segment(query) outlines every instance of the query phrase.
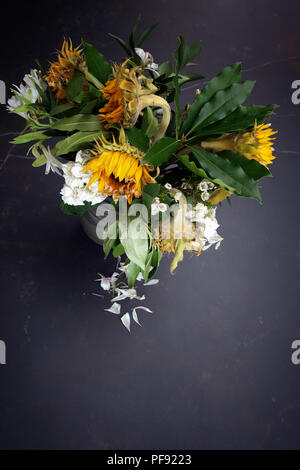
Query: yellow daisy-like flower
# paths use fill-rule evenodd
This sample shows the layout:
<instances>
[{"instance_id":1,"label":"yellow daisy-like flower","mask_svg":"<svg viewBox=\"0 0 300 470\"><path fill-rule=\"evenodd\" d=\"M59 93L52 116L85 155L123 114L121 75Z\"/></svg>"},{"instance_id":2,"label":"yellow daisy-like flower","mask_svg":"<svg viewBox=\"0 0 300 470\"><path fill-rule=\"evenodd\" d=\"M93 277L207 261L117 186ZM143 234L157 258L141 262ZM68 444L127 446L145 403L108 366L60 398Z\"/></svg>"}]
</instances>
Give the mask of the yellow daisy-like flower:
<instances>
[{"instance_id":1,"label":"yellow daisy-like flower","mask_svg":"<svg viewBox=\"0 0 300 470\"><path fill-rule=\"evenodd\" d=\"M61 50L58 54L58 60L51 64L45 79L47 81L50 88L55 95L58 102L63 101L67 99L67 95L66 90L68 84L74 75L75 69L73 63L69 60L69 56L77 67L85 61L82 55L82 49L78 45L74 50L71 39L68 40L64 40Z\"/></svg>"},{"instance_id":2,"label":"yellow daisy-like flower","mask_svg":"<svg viewBox=\"0 0 300 470\"><path fill-rule=\"evenodd\" d=\"M274 151L273 144L275 137L272 137L279 131L273 131L270 124L263 124L259 125L255 122L254 128L251 131L226 134L215 140L208 140L201 143L202 147L208 150L211 150L216 152L224 150L231 150L240 154L249 159L254 159L264 166L268 167L268 165L272 163L275 158L272 152Z\"/></svg>"},{"instance_id":3,"label":"yellow daisy-like flower","mask_svg":"<svg viewBox=\"0 0 300 470\"><path fill-rule=\"evenodd\" d=\"M141 161L144 155L141 151L131 145L126 139L125 134L123 129L121 129L118 143L113 137L113 142L109 142L103 136L96 144L96 148L92 153L94 156L81 171L90 171L92 174L88 184L88 187L96 181L98 182L98 190L103 194L112 196L114 200L118 200L121 195L124 195L131 204L133 197L137 198L141 196L143 187L147 184L156 182L150 173L155 168L150 165L141 165Z\"/></svg>"},{"instance_id":4,"label":"yellow daisy-like flower","mask_svg":"<svg viewBox=\"0 0 300 470\"><path fill-rule=\"evenodd\" d=\"M158 89L152 84L152 80L143 75L141 67L134 67L130 69L126 66L127 60L120 65L114 65L113 70L113 79L108 81L100 91L108 101L99 111L100 120L105 122L106 128L115 123L119 123L126 128L130 128L134 126L142 110L148 106L154 106L162 108L164 113L155 140L157 140L163 136L170 122L170 107L166 100L154 94Z\"/></svg>"}]
</instances>

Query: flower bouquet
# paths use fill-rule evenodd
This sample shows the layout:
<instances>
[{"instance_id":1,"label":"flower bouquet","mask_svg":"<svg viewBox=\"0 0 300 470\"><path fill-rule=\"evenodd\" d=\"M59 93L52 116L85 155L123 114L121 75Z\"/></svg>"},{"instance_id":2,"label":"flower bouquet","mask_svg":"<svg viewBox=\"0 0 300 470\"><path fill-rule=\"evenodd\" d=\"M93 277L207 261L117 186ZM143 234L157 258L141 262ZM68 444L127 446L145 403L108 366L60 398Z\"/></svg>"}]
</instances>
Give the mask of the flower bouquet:
<instances>
[{"instance_id":1,"label":"flower bouquet","mask_svg":"<svg viewBox=\"0 0 300 470\"><path fill-rule=\"evenodd\" d=\"M54 62L45 71L37 60L38 67L25 76L24 83L14 89L8 104L9 111L21 115L27 122L22 133L13 140L13 144L31 143L29 150L35 158L33 167L46 166L45 173L52 171L63 177L61 209L67 214L80 215L92 211L97 217L97 237L102 240L105 258L110 252L117 260L117 268L111 276L99 275L100 287L111 294L112 307L105 309L119 315L125 327L130 331L131 318L138 323L137 309L151 310L141 305L122 315L120 301L127 299L143 300L145 295L139 296L135 287L137 281L146 286L159 282L154 277L164 253L172 253L171 272L175 270L187 250L199 255L213 244L217 249L222 239L217 232L216 206L224 200L230 201L231 196L254 198L261 203L261 195L256 181L270 174L268 167L274 159L272 143L275 133L266 121L277 105L242 106L254 87L254 81L242 81L240 62L227 67L200 89L196 89L193 102L182 107L180 97L182 87L192 81L200 82L204 77L195 71L196 65L194 61L201 51L202 43L198 41L189 46L180 35L173 60L156 65L151 54L140 47L156 25L151 26L138 36L139 19L131 32L128 43L116 36L110 35L123 47L127 57L120 63L110 64L94 46L84 41L77 47L73 47L71 40L65 40Z\"/></svg>"}]
</instances>

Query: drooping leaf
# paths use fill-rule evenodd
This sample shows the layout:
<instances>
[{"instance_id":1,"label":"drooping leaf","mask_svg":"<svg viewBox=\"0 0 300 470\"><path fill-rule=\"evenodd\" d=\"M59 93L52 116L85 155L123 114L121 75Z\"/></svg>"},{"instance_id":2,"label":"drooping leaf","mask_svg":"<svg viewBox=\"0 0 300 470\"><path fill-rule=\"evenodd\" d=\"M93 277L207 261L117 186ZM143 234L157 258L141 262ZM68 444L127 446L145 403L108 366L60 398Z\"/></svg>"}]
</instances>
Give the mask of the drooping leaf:
<instances>
[{"instance_id":1,"label":"drooping leaf","mask_svg":"<svg viewBox=\"0 0 300 470\"><path fill-rule=\"evenodd\" d=\"M111 66L106 60L102 54L92 45L88 43L84 42L84 52L85 58L89 72L99 80L103 84L105 84L112 72Z\"/></svg>"},{"instance_id":2,"label":"drooping leaf","mask_svg":"<svg viewBox=\"0 0 300 470\"><path fill-rule=\"evenodd\" d=\"M197 97L189 109L187 116L183 122L180 131L180 135L187 135L192 127L201 109L212 97L217 91L226 89L233 84L241 81L241 64L239 62L225 68L204 87L201 92Z\"/></svg>"},{"instance_id":3,"label":"drooping leaf","mask_svg":"<svg viewBox=\"0 0 300 470\"><path fill-rule=\"evenodd\" d=\"M178 142L176 139L169 137L164 137L154 143L152 147L148 151L142 160L142 164L151 164L154 166L160 166L168 161L172 154L174 153L178 146Z\"/></svg>"},{"instance_id":4,"label":"drooping leaf","mask_svg":"<svg viewBox=\"0 0 300 470\"><path fill-rule=\"evenodd\" d=\"M128 258L142 269L146 268L145 267L145 263L147 258L148 250L148 238L147 227L140 217L132 220L128 223L127 234L124 228L120 223L120 232L121 234L120 239L123 246L126 254Z\"/></svg>"},{"instance_id":5,"label":"drooping leaf","mask_svg":"<svg viewBox=\"0 0 300 470\"><path fill-rule=\"evenodd\" d=\"M241 165L236 161L232 152L227 152L224 156L224 152L217 154L203 150L205 149L199 148L191 147L192 152L199 163L209 175L213 179L219 181L220 185L226 189L230 190L234 189L234 192L239 195L245 197L256 198L261 204L261 196L258 188L253 178L247 175Z\"/></svg>"},{"instance_id":6,"label":"drooping leaf","mask_svg":"<svg viewBox=\"0 0 300 470\"><path fill-rule=\"evenodd\" d=\"M85 114L77 114L71 117L68 117L57 120L54 124L52 124L50 128L64 131L68 131L70 132L76 130L87 132L87 131L92 132L98 131L100 132L102 128L102 125L98 116L90 114L91 115Z\"/></svg>"}]
</instances>

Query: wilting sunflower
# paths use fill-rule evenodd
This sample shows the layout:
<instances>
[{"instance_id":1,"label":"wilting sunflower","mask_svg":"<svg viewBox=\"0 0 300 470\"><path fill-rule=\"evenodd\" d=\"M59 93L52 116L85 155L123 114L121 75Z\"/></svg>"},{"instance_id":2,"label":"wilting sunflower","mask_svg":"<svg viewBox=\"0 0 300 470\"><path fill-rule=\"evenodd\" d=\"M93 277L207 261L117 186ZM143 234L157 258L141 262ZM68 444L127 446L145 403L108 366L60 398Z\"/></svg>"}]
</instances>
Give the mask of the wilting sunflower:
<instances>
[{"instance_id":1,"label":"wilting sunflower","mask_svg":"<svg viewBox=\"0 0 300 470\"><path fill-rule=\"evenodd\" d=\"M215 140L208 140L201 143L201 146L206 149L216 152L224 150L231 150L240 154L249 159L253 159L267 167L275 158L272 153L274 149L272 145L276 137L271 137L278 132L277 131L273 131L270 124L263 124L259 125L255 122L254 128L251 131L226 134Z\"/></svg>"},{"instance_id":2,"label":"wilting sunflower","mask_svg":"<svg viewBox=\"0 0 300 470\"><path fill-rule=\"evenodd\" d=\"M126 139L125 134L123 129L121 129L118 143L113 137L113 142L108 142L103 136L96 144L96 149L91 152L94 156L81 171L90 171L92 174L88 184L89 186L96 181L98 182L98 190L103 194L112 196L114 200L118 200L121 195L124 195L131 204L133 197L137 198L141 196L143 187L149 183L154 183L155 179L149 173L154 171L154 167L150 165L141 165L141 161L144 155L141 151L131 145Z\"/></svg>"},{"instance_id":3,"label":"wilting sunflower","mask_svg":"<svg viewBox=\"0 0 300 470\"><path fill-rule=\"evenodd\" d=\"M83 64L84 60L82 53L82 49L78 45L74 50L71 39L68 40L64 40L61 50L58 54L58 60L52 63L51 64L47 74L46 79L50 88L55 95L58 102L63 101L67 98L66 88L68 84L72 78L74 74L75 70L73 63L78 67ZM71 58L72 62L68 59Z\"/></svg>"},{"instance_id":4,"label":"wilting sunflower","mask_svg":"<svg viewBox=\"0 0 300 470\"><path fill-rule=\"evenodd\" d=\"M154 94L158 89L152 84L152 80L143 75L141 67L134 67L130 69L126 66L128 60L119 65L114 65L113 70L113 74L114 78L106 83L104 87L100 90L108 101L99 111L100 119L105 122L106 128L115 123L121 123L126 129L134 126L140 113L145 107L150 106L159 107L163 109L163 117L156 135L156 141L163 136L170 122L170 106L164 99Z\"/></svg>"}]
</instances>

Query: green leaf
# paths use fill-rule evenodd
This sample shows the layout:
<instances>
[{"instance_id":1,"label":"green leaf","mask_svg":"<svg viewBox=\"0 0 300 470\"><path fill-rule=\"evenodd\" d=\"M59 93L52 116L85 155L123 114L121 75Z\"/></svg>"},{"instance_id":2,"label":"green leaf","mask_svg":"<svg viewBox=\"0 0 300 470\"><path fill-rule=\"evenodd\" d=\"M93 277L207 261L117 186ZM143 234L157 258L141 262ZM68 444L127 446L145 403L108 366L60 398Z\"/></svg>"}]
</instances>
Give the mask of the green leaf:
<instances>
[{"instance_id":1,"label":"green leaf","mask_svg":"<svg viewBox=\"0 0 300 470\"><path fill-rule=\"evenodd\" d=\"M112 248L115 246L118 239L119 228L117 222L113 222L106 230L105 237L103 240L103 244L104 258L105 260L108 256Z\"/></svg>"},{"instance_id":2,"label":"green leaf","mask_svg":"<svg viewBox=\"0 0 300 470\"><path fill-rule=\"evenodd\" d=\"M134 286L136 280L139 273L141 269L140 266L136 265L134 262L130 262L127 266L126 275L128 283L128 287L131 288Z\"/></svg>"},{"instance_id":3,"label":"green leaf","mask_svg":"<svg viewBox=\"0 0 300 470\"><path fill-rule=\"evenodd\" d=\"M235 192L239 195L245 197L256 198L261 204L261 196L258 188L253 178L248 176L239 163L235 160L233 152L229 152L224 155L208 152L201 148L197 148L191 147L192 152L199 163L209 175L213 179L219 181L221 186L230 190L234 189Z\"/></svg>"},{"instance_id":4,"label":"green leaf","mask_svg":"<svg viewBox=\"0 0 300 470\"><path fill-rule=\"evenodd\" d=\"M217 91L226 89L234 83L241 81L241 63L239 62L225 68L205 86L201 92L197 97L189 109L187 116L181 126L180 135L187 135L192 127L201 109L212 97Z\"/></svg>"},{"instance_id":5,"label":"green leaf","mask_svg":"<svg viewBox=\"0 0 300 470\"><path fill-rule=\"evenodd\" d=\"M166 62L161 63L158 68L158 72L160 75L164 75L167 77L172 74L173 70L173 66L171 62L170 61L166 61Z\"/></svg>"},{"instance_id":6,"label":"green leaf","mask_svg":"<svg viewBox=\"0 0 300 470\"><path fill-rule=\"evenodd\" d=\"M175 50L174 55L176 66L176 73L178 73L180 69L181 69L186 66L189 62L201 52L202 48L202 41L198 41L194 43L190 46L188 46L182 36L178 36L178 45L176 51Z\"/></svg>"},{"instance_id":7,"label":"green leaf","mask_svg":"<svg viewBox=\"0 0 300 470\"><path fill-rule=\"evenodd\" d=\"M203 75L196 73L186 73L188 74L180 75L178 77L178 83L180 87L185 84L191 81L200 80L204 78Z\"/></svg>"},{"instance_id":8,"label":"green leaf","mask_svg":"<svg viewBox=\"0 0 300 470\"><path fill-rule=\"evenodd\" d=\"M142 130L135 127L125 130L125 132L126 136L131 144L143 152L146 153L149 147L149 138L143 131L143 130Z\"/></svg>"},{"instance_id":9,"label":"green leaf","mask_svg":"<svg viewBox=\"0 0 300 470\"><path fill-rule=\"evenodd\" d=\"M185 154L186 155L178 154L176 156L184 166L188 168L191 172L202 178L209 179L207 176L206 172L202 169L204 168L199 168L194 161L190 160L190 159L189 155Z\"/></svg>"},{"instance_id":10,"label":"green leaf","mask_svg":"<svg viewBox=\"0 0 300 470\"><path fill-rule=\"evenodd\" d=\"M89 148L91 147L91 142L94 142L94 140L99 138L104 133L100 132L78 132L58 142L55 147L54 150L55 155L58 156L67 154L71 152Z\"/></svg>"},{"instance_id":11,"label":"green leaf","mask_svg":"<svg viewBox=\"0 0 300 470\"><path fill-rule=\"evenodd\" d=\"M52 109L50 113L51 116L54 116L58 114L61 114L72 109L78 107L73 104L69 103L65 103L57 105L53 108Z\"/></svg>"},{"instance_id":12,"label":"green leaf","mask_svg":"<svg viewBox=\"0 0 300 470\"><path fill-rule=\"evenodd\" d=\"M133 54L132 53L130 49L124 40L115 35L111 33L108 33L108 35L117 41L120 46L124 49L129 57Z\"/></svg>"},{"instance_id":13,"label":"green leaf","mask_svg":"<svg viewBox=\"0 0 300 470\"><path fill-rule=\"evenodd\" d=\"M119 244L114 246L113 251L113 255L116 259L117 258L123 254L125 253L125 251L123 246L120 242Z\"/></svg>"},{"instance_id":14,"label":"green leaf","mask_svg":"<svg viewBox=\"0 0 300 470\"><path fill-rule=\"evenodd\" d=\"M25 133L27 134L22 134L14 138L11 142L13 144L21 144L33 141L42 141L47 139L48 137L49 136L45 135L43 131L33 131L35 132Z\"/></svg>"},{"instance_id":15,"label":"green leaf","mask_svg":"<svg viewBox=\"0 0 300 470\"><path fill-rule=\"evenodd\" d=\"M137 43L137 47L140 47L142 44L151 33L158 24L157 22L146 29L140 36Z\"/></svg>"},{"instance_id":16,"label":"green leaf","mask_svg":"<svg viewBox=\"0 0 300 470\"><path fill-rule=\"evenodd\" d=\"M69 205L63 202L61 202L61 209L65 214L70 215L82 216L85 212L94 208L99 204L93 205L89 202L84 202L84 205L77 206Z\"/></svg>"},{"instance_id":17,"label":"green leaf","mask_svg":"<svg viewBox=\"0 0 300 470\"><path fill-rule=\"evenodd\" d=\"M84 79L84 75L79 71L75 69L75 72L67 87L67 94L68 98L72 101L78 96L82 89Z\"/></svg>"},{"instance_id":18,"label":"green leaf","mask_svg":"<svg viewBox=\"0 0 300 470\"><path fill-rule=\"evenodd\" d=\"M171 156L177 148L179 144L177 140L173 138L169 137L164 137L154 143L152 147L148 151L142 160L142 164L150 164L154 166L160 166L168 161Z\"/></svg>"},{"instance_id":19,"label":"green leaf","mask_svg":"<svg viewBox=\"0 0 300 470\"><path fill-rule=\"evenodd\" d=\"M277 105L270 104L266 106L258 106L254 105L248 106L240 106L234 111L223 119L209 126L204 128L197 136L220 134L232 132L237 131L242 131L247 129L253 126L255 121L260 124L266 120L272 112L276 109Z\"/></svg>"},{"instance_id":20,"label":"green leaf","mask_svg":"<svg viewBox=\"0 0 300 470\"><path fill-rule=\"evenodd\" d=\"M84 131L101 131L102 127L99 117L95 115L79 114L75 114L77 115L60 119L50 126L51 128L63 131L68 131L70 132L75 130Z\"/></svg>"},{"instance_id":21,"label":"green leaf","mask_svg":"<svg viewBox=\"0 0 300 470\"><path fill-rule=\"evenodd\" d=\"M142 269L145 269L145 265L147 257L148 251L148 238L147 227L145 223L139 217L130 221L128 224L127 235L121 225L120 226L121 235L120 239L123 246L126 254L128 258ZM139 231L137 234L137 223L139 227Z\"/></svg>"},{"instance_id":22,"label":"green leaf","mask_svg":"<svg viewBox=\"0 0 300 470\"><path fill-rule=\"evenodd\" d=\"M130 45L133 51L134 51L135 47L136 36L138 27L140 23L141 19L141 14L139 14L139 15L136 22L134 26L131 34L129 39Z\"/></svg>"},{"instance_id":23,"label":"green leaf","mask_svg":"<svg viewBox=\"0 0 300 470\"><path fill-rule=\"evenodd\" d=\"M144 113L142 123L142 130L147 137L150 138L153 136L157 129L158 125L158 121L153 114L152 109L148 107L144 109Z\"/></svg>"},{"instance_id":24,"label":"green leaf","mask_svg":"<svg viewBox=\"0 0 300 470\"><path fill-rule=\"evenodd\" d=\"M237 106L244 102L251 92L255 83L252 81L246 81L242 83L235 83L224 90L220 90L213 96L211 100L204 105L194 123L188 134L195 132L205 125L206 126L222 119L235 110Z\"/></svg>"},{"instance_id":25,"label":"green leaf","mask_svg":"<svg viewBox=\"0 0 300 470\"><path fill-rule=\"evenodd\" d=\"M36 149L32 149L32 152L35 157L35 159L33 163L32 164L33 167L39 167L45 165L45 164L47 161L46 157L44 153L39 153Z\"/></svg>"},{"instance_id":26,"label":"green leaf","mask_svg":"<svg viewBox=\"0 0 300 470\"><path fill-rule=\"evenodd\" d=\"M92 114L94 109L98 102L98 100L96 99L93 100L87 103L81 108L80 113L83 114Z\"/></svg>"},{"instance_id":27,"label":"green leaf","mask_svg":"<svg viewBox=\"0 0 300 470\"><path fill-rule=\"evenodd\" d=\"M253 159L249 159L237 153L230 151L225 151L218 153L221 157L229 159L239 164L243 169L247 175L255 180L261 179L262 177L271 176L270 170L263 165Z\"/></svg>"},{"instance_id":28,"label":"green leaf","mask_svg":"<svg viewBox=\"0 0 300 470\"><path fill-rule=\"evenodd\" d=\"M102 54L92 45L88 43L84 42L84 52L85 58L89 72L95 77L103 84L105 84L112 72L111 67Z\"/></svg>"}]
</instances>

